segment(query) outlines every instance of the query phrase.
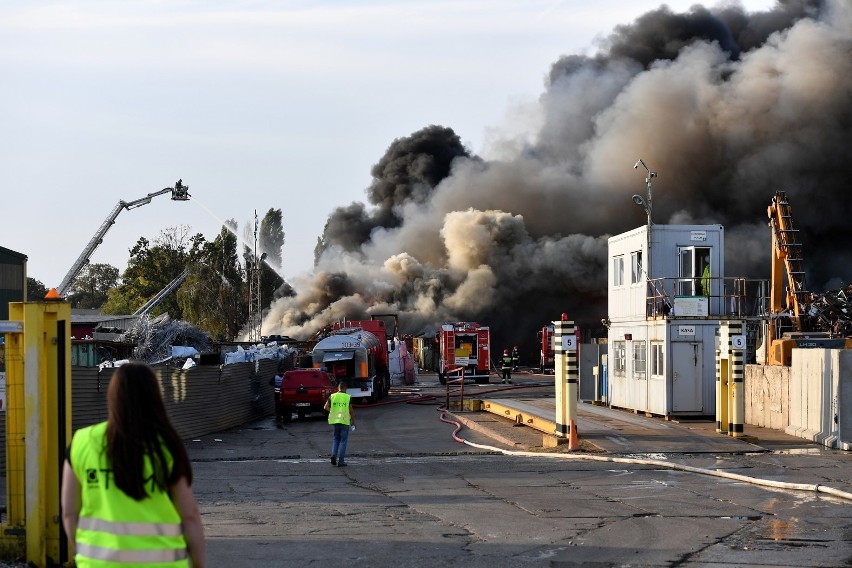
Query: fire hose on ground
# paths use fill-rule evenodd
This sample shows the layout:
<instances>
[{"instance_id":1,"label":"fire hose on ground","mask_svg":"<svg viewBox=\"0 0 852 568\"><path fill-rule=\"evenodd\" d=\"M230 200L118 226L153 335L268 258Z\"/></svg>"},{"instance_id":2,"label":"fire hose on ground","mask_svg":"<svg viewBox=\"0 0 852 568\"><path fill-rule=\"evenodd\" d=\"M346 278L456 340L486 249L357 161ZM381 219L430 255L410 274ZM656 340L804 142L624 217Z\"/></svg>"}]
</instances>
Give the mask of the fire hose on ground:
<instances>
[{"instance_id":1,"label":"fire hose on ground","mask_svg":"<svg viewBox=\"0 0 852 568\"><path fill-rule=\"evenodd\" d=\"M508 456L542 458L546 459L594 461L611 463L654 466L661 468L722 478L775 489L821 493L852 502L852 493L840 490L826 485L784 482L754 477L722 471L679 464L660 460L618 457L571 453L546 453L510 450L476 443L461 438L458 434L464 426L460 423L446 418L448 410L440 405L437 409L440 413L439 418L442 422L456 426L451 435L455 441L476 448ZM373 406L402 403L411 404L433 404L439 399L439 395L417 395L410 398L395 400L369 405ZM478 392L479 395L540 385L527 383L522 385L515 385Z\"/></svg>"},{"instance_id":2,"label":"fire hose on ground","mask_svg":"<svg viewBox=\"0 0 852 568\"><path fill-rule=\"evenodd\" d=\"M458 436L459 431L464 427L458 421L446 419L447 409L439 408L441 422L456 425L451 437L458 442L473 447L515 457L528 457L563 460L579 460L638 465L648 465L667 469L723 478L775 489L798 491L805 491L826 494L852 502L852 493L840 490L826 485L784 482L759 478L728 472L651 459L628 458L572 453L545 453L509 450L468 441Z\"/></svg>"}]
</instances>

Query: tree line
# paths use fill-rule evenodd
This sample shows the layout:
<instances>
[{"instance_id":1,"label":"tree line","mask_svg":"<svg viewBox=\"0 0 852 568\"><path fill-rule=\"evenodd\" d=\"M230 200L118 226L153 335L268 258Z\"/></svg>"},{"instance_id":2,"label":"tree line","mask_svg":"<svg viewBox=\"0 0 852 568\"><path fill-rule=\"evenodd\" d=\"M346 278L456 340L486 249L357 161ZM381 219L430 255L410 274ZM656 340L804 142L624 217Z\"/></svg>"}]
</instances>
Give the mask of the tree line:
<instances>
[{"instance_id":1,"label":"tree line","mask_svg":"<svg viewBox=\"0 0 852 568\"><path fill-rule=\"evenodd\" d=\"M262 309L268 307L273 300L293 292L280 275L284 240L281 209L270 208L257 226L258 253L244 244L240 252L236 221L230 219L213 240L208 242L201 233L192 234L188 226L168 227L151 241L142 236L129 251L129 258L123 274L113 265L98 263L87 264L69 288L67 296L73 308L98 309L105 315L131 315L186 270L187 274L181 285L149 313L153 316L167 312L172 319L183 319L209 334L214 340L233 340L245 329L249 310L250 291L259 292ZM28 298L41 298L47 291L42 282L28 277ZM254 235L250 234L243 242L253 242Z\"/></svg>"}]
</instances>

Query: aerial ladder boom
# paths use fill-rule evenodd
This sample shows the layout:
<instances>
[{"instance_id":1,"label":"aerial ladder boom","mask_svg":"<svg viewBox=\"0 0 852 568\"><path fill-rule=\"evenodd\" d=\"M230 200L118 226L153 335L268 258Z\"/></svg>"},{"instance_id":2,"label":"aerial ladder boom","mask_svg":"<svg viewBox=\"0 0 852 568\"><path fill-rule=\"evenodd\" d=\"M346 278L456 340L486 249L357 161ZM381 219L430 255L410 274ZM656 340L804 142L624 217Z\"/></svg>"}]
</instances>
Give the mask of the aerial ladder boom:
<instances>
[{"instance_id":1,"label":"aerial ladder boom","mask_svg":"<svg viewBox=\"0 0 852 568\"><path fill-rule=\"evenodd\" d=\"M88 262L93 253L102 242L104 237L122 210L135 208L150 203L154 197L167 193L171 193L171 199L177 201L187 201L190 197L187 186L183 185L179 178L174 187L167 187L161 190L151 193L139 199L128 202L122 200L118 202L96 232L56 289L60 296L64 296L73 282Z\"/></svg>"},{"instance_id":2,"label":"aerial ladder boom","mask_svg":"<svg viewBox=\"0 0 852 568\"><path fill-rule=\"evenodd\" d=\"M189 273L189 268L185 268L181 273L154 296L150 299L142 306L133 313L134 316L139 316L147 314L156 307L170 294L179 287L181 283L185 280Z\"/></svg>"}]
</instances>

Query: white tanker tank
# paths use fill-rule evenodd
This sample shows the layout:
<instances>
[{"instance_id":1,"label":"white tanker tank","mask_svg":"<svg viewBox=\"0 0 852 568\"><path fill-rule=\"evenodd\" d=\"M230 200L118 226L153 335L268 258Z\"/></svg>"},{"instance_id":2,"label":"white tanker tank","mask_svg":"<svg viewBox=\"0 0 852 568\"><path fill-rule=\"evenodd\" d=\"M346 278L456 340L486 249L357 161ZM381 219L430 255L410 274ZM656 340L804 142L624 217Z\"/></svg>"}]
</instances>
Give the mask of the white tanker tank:
<instances>
[{"instance_id":1,"label":"white tanker tank","mask_svg":"<svg viewBox=\"0 0 852 568\"><path fill-rule=\"evenodd\" d=\"M346 380L348 393L354 398L364 398L374 403L388 394L390 383L388 364L388 348L386 339L377 337L377 335L359 327L336 330L333 334L321 339L313 349L312 360L314 368L323 369L338 380Z\"/></svg>"}]
</instances>

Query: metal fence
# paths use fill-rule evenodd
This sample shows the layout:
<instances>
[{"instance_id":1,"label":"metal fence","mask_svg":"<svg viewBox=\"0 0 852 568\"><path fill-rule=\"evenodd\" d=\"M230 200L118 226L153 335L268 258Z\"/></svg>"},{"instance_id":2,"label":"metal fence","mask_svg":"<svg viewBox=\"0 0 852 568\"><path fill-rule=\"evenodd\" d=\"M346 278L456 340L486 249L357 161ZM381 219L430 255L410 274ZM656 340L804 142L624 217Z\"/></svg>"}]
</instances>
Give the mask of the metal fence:
<instances>
[{"instance_id":1,"label":"metal fence","mask_svg":"<svg viewBox=\"0 0 852 568\"><path fill-rule=\"evenodd\" d=\"M274 412L273 389L268 380L274 376L278 361L269 359L255 362L226 365L204 365L185 370L156 367L156 372L171 421L182 438L187 439L236 427L256 419L270 415ZM72 431L106 420L107 414L107 390L113 369L100 370L96 367L72 367ZM0 475L6 475L6 412L0 412Z\"/></svg>"}]
</instances>

